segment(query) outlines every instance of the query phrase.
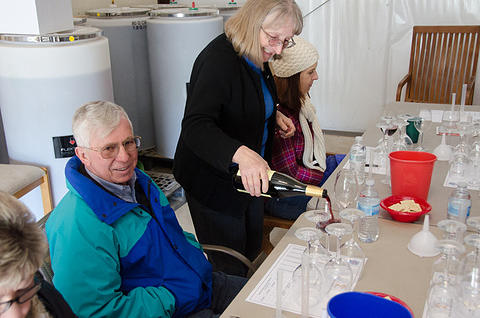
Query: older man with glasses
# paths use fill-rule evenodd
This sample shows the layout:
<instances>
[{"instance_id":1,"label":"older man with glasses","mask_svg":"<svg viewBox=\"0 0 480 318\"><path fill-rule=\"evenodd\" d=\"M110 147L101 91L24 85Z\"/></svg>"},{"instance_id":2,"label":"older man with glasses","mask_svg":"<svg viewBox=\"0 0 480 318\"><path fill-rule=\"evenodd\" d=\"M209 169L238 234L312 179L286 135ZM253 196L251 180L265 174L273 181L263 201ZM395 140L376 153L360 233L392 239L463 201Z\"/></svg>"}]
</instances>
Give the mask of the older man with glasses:
<instances>
[{"instance_id":1,"label":"older man with glasses","mask_svg":"<svg viewBox=\"0 0 480 318\"><path fill-rule=\"evenodd\" d=\"M247 281L243 278L230 276L222 273L212 273L212 267L204 255L201 247L191 233L183 232L165 196L151 178L136 168L140 137L134 135L132 125L123 108L113 103L98 101L82 105L74 114L72 128L77 145L76 154L67 164L65 171L69 191L52 213L46 225L54 274L53 282L79 317L218 317Z\"/></svg>"}]
</instances>

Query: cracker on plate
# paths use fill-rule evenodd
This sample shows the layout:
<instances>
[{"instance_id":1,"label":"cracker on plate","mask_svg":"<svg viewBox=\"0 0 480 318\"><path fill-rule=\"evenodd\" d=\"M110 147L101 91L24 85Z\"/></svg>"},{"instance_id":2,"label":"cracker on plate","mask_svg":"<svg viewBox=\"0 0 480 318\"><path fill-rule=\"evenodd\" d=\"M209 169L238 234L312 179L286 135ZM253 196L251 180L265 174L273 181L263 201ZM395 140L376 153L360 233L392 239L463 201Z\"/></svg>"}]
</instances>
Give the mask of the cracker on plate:
<instances>
[{"instance_id":1,"label":"cracker on plate","mask_svg":"<svg viewBox=\"0 0 480 318\"><path fill-rule=\"evenodd\" d=\"M420 205L413 200L403 200L398 203L389 206L390 209L401 212L418 212L422 211Z\"/></svg>"}]
</instances>

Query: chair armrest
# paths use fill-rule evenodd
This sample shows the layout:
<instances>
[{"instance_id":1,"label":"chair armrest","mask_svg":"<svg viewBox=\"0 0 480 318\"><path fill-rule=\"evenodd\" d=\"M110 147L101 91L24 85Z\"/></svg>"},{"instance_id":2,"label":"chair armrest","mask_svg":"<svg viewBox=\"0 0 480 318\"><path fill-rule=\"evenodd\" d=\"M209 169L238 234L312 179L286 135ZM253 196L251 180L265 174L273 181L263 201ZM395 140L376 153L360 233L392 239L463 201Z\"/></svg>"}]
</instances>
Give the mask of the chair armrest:
<instances>
[{"instance_id":1,"label":"chair armrest","mask_svg":"<svg viewBox=\"0 0 480 318\"><path fill-rule=\"evenodd\" d=\"M472 76L469 80L467 84L467 90L465 102L466 105L472 105L473 103L474 88L475 82L475 76Z\"/></svg>"},{"instance_id":2,"label":"chair armrest","mask_svg":"<svg viewBox=\"0 0 480 318\"><path fill-rule=\"evenodd\" d=\"M240 253L239 252L227 247L223 246L206 244L202 244L204 251L208 250L209 251L216 251L225 253L232 256L236 258L248 267L252 272L253 274L257 269L257 268L250 260Z\"/></svg>"},{"instance_id":3,"label":"chair armrest","mask_svg":"<svg viewBox=\"0 0 480 318\"><path fill-rule=\"evenodd\" d=\"M396 101L401 101L401 92L403 88L404 85L411 81L412 75L413 74L409 73L399 82L397 89L396 97Z\"/></svg>"}]
</instances>

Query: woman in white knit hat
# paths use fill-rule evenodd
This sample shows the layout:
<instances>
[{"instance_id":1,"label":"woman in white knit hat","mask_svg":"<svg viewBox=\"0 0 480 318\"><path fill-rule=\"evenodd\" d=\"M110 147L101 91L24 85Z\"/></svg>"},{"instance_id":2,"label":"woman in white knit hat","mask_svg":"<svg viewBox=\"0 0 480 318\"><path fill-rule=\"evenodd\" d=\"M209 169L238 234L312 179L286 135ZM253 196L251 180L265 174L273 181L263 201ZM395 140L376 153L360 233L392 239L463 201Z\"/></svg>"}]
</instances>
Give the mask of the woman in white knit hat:
<instances>
[{"instance_id":1,"label":"woman in white knit hat","mask_svg":"<svg viewBox=\"0 0 480 318\"><path fill-rule=\"evenodd\" d=\"M274 142L271 166L273 170L285 173L306 184L321 185L336 167L345 155L326 157L324 137L316 114L316 110L309 97L309 91L314 81L318 79L316 69L319 56L318 52L312 44L297 35L294 39L296 46L286 49L272 61L275 82L277 87L279 101L278 110L290 118L294 123L296 130L294 136L290 138L283 138L280 131L276 131ZM269 200L266 205L266 211L276 216L289 219L295 219L306 210L307 204L310 198L303 196Z\"/></svg>"}]
</instances>

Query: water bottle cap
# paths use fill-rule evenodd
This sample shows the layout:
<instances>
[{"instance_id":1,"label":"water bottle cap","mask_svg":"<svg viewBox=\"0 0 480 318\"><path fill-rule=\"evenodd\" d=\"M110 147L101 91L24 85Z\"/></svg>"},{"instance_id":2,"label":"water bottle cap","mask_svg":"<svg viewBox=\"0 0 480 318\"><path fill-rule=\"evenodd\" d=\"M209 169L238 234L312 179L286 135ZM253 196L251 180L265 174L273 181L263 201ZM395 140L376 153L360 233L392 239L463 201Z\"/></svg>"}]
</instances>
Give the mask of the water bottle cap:
<instances>
[{"instance_id":1,"label":"water bottle cap","mask_svg":"<svg viewBox=\"0 0 480 318\"><path fill-rule=\"evenodd\" d=\"M458 181L457 186L461 188L466 188L468 184L465 182L459 182Z\"/></svg>"},{"instance_id":2,"label":"water bottle cap","mask_svg":"<svg viewBox=\"0 0 480 318\"><path fill-rule=\"evenodd\" d=\"M365 182L366 185L369 186L373 186L375 183L376 182L372 179L367 179Z\"/></svg>"},{"instance_id":3,"label":"water bottle cap","mask_svg":"<svg viewBox=\"0 0 480 318\"><path fill-rule=\"evenodd\" d=\"M361 136L356 136L355 139L357 141L363 141L363 137Z\"/></svg>"}]
</instances>

